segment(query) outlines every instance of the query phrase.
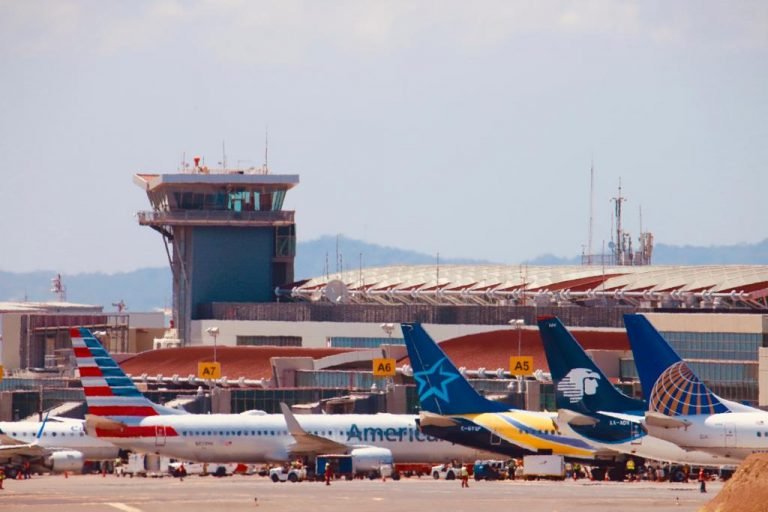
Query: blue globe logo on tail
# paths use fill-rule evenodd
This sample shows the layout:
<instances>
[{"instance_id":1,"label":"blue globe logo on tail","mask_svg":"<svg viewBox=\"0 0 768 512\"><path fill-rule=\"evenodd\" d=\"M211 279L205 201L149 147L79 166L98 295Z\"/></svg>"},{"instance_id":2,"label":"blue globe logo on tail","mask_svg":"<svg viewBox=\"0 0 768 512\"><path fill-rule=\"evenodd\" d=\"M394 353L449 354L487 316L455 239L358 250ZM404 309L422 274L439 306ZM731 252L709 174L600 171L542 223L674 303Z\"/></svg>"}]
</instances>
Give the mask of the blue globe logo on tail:
<instances>
[{"instance_id":1,"label":"blue globe logo on tail","mask_svg":"<svg viewBox=\"0 0 768 512\"><path fill-rule=\"evenodd\" d=\"M707 387L704 383L699 380L694 373L684 361L679 361L666 369L658 378L651 391L649 402L649 409L669 416L711 414L728 412L729 410Z\"/></svg>"}]
</instances>

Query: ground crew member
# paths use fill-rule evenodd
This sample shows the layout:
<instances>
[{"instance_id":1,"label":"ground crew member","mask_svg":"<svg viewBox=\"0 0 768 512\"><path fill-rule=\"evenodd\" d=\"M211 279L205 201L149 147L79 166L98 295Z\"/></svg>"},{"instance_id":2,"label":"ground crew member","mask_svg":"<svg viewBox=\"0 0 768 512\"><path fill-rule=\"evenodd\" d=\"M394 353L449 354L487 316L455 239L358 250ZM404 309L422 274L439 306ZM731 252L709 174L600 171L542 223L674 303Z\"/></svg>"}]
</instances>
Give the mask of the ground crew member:
<instances>
[{"instance_id":1,"label":"ground crew member","mask_svg":"<svg viewBox=\"0 0 768 512\"><path fill-rule=\"evenodd\" d=\"M0 467L0 490L2 490L4 489L3 484L4 480L6 477L5 473L4 468Z\"/></svg>"},{"instance_id":2,"label":"ground crew member","mask_svg":"<svg viewBox=\"0 0 768 512\"><path fill-rule=\"evenodd\" d=\"M468 488L469 487L468 482L469 474L466 465L462 464L461 467L460 471L461 481L461 487L464 488Z\"/></svg>"},{"instance_id":3,"label":"ground crew member","mask_svg":"<svg viewBox=\"0 0 768 512\"><path fill-rule=\"evenodd\" d=\"M703 467L701 467L698 474L698 480L700 483L700 492L702 493L706 493L706 475Z\"/></svg>"},{"instance_id":4,"label":"ground crew member","mask_svg":"<svg viewBox=\"0 0 768 512\"><path fill-rule=\"evenodd\" d=\"M327 462L326 464L324 473L325 477L325 481L326 485L331 485L331 479L333 474L333 470L332 466L330 462Z\"/></svg>"},{"instance_id":5,"label":"ground crew member","mask_svg":"<svg viewBox=\"0 0 768 512\"><path fill-rule=\"evenodd\" d=\"M634 481L635 465L634 459L631 457L627 460L626 465L626 472L628 473L629 477L629 481Z\"/></svg>"}]
</instances>

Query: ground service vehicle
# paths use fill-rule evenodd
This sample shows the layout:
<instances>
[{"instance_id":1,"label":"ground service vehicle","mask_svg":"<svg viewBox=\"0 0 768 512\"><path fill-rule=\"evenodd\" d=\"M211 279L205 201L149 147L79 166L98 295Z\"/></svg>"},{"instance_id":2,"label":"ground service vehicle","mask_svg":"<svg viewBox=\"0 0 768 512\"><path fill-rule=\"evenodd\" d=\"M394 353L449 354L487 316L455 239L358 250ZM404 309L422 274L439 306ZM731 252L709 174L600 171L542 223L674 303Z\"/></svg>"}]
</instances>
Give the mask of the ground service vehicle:
<instances>
[{"instance_id":1,"label":"ground service vehicle","mask_svg":"<svg viewBox=\"0 0 768 512\"><path fill-rule=\"evenodd\" d=\"M473 470L474 478L476 481L485 480L503 480L507 478L507 469L504 461L496 460L479 460L475 462Z\"/></svg>"},{"instance_id":2,"label":"ground service vehicle","mask_svg":"<svg viewBox=\"0 0 768 512\"><path fill-rule=\"evenodd\" d=\"M282 466L280 467L272 468L269 472L269 478L275 483L288 481L293 483L302 481L306 479L306 468L294 468Z\"/></svg>"},{"instance_id":3,"label":"ground service vehicle","mask_svg":"<svg viewBox=\"0 0 768 512\"><path fill-rule=\"evenodd\" d=\"M448 480L455 480L461 476L461 466L453 467L453 464L441 464L437 466L432 466L430 472L435 480L439 480L443 479Z\"/></svg>"},{"instance_id":4,"label":"ground service vehicle","mask_svg":"<svg viewBox=\"0 0 768 512\"><path fill-rule=\"evenodd\" d=\"M331 464L333 469L334 478L344 477L350 479L357 477L363 478L367 477L372 479L392 477L394 479L399 479L399 474L394 473L391 459L386 458L382 459L368 460L361 464L359 460L349 455L325 455L316 457L316 474L319 480L324 478L327 464Z\"/></svg>"},{"instance_id":5,"label":"ground service vehicle","mask_svg":"<svg viewBox=\"0 0 768 512\"><path fill-rule=\"evenodd\" d=\"M565 467L564 458L559 455L530 455L523 458L523 474L524 478L529 480L536 479L546 479L563 480L565 477Z\"/></svg>"}]
</instances>

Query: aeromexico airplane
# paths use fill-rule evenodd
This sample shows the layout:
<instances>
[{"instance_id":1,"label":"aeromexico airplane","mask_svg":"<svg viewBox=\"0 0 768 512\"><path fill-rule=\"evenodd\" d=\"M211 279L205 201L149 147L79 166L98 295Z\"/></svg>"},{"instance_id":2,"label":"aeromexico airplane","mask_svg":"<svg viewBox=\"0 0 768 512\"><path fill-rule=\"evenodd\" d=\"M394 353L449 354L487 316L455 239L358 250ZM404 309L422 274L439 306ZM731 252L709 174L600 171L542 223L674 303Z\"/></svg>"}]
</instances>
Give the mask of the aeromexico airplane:
<instances>
[{"instance_id":1,"label":"aeromexico airplane","mask_svg":"<svg viewBox=\"0 0 768 512\"><path fill-rule=\"evenodd\" d=\"M645 401L632 398L617 390L557 317L548 316L537 319L540 333L555 388L556 403L558 408L558 423L562 431L566 432L604 450L612 450L645 458L687 464L718 466L739 464L737 459L698 450L686 450L673 443L647 434L642 426L647 406ZM623 413L622 417L611 416L604 413Z\"/></svg>"},{"instance_id":2,"label":"aeromexico airplane","mask_svg":"<svg viewBox=\"0 0 768 512\"><path fill-rule=\"evenodd\" d=\"M624 319L643 391L649 407L644 424L650 434L674 443L687 450L700 450L732 458L740 461L752 453L768 451L768 412L725 400L714 394L694 373L643 315L625 315Z\"/></svg>"},{"instance_id":3,"label":"aeromexico airplane","mask_svg":"<svg viewBox=\"0 0 768 512\"><path fill-rule=\"evenodd\" d=\"M143 452L152 452L180 459L202 462L283 462L299 456L310 456L326 454L351 454L354 460L354 467L362 470L377 469L382 464L397 462L442 462L453 459L466 461L487 458L489 454L437 439L419 431L415 415L385 414L293 415L285 404L281 404L283 414L250 413L234 414L192 414L158 405L146 399L98 341L86 328L75 328L70 331L73 348L80 374L88 408L86 423L96 436L123 448Z\"/></svg>"},{"instance_id":4,"label":"aeromexico airplane","mask_svg":"<svg viewBox=\"0 0 768 512\"><path fill-rule=\"evenodd\" d=\"M402 329L411 364L418 387L418 393L422 410L419 420L422 431L445 440L484 450L490 450L513 457L531 454L559 454L570 458L593 459L596 451L585 441L564 435L559 431L554 420L555 414L514 409L481 396L459 372L443 351L418 323L403 323Z\"/></svg>"},{"instance_id":5,"label":"aeromexico airplane","mask_svg":"<svg viewBox=\"0 0 768 512\"><path fill-rule=\"evenodd\" d=\"M29 461L31 471L72 472L81 472L85 461L114 460L118 455L119 450L117 446L86 434L83 421L69 418L50 419L46 418L44 422L26 421L0 422L0 466L5 466L9 468L20 467L22 462Z\"/></svg>"}]
</instances>

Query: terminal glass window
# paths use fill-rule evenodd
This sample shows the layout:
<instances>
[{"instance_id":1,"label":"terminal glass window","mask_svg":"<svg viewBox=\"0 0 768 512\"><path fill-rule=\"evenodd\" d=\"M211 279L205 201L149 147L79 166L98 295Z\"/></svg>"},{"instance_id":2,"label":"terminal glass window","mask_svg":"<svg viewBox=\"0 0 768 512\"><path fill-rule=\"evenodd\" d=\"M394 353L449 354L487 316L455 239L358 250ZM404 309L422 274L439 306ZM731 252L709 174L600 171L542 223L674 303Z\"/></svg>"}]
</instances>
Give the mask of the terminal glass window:
<instances>
[{"instance_id":1,"label":"terminal glass window","mask_svg":"<svg viewBox=\"0 0 768 512\"><path fill-rule=\"evenodd\" d=\"M382 344L399 345L404 345L404 340L401 338L377 337L328 337L329 346L333 347L352 348L379 348Z\"/></svg>"},{"instance_id":2,"label":"terminal glass window","mask_svg":"<svg viewBox=\"0 0 768 512\"><path fill-rule=\"evenodd\" d=\"M302 338L298 336L236 336L236 346L293 346L300 347L302 344Z\"/></svg>"},{"instance_id":3,"label":"terminal glass window","mask_svg":"<svg viewBox=\"0 0 768 512\"><path fill-rule=\"evenodd\" d=\"M663 336L683 359L694 359L756 361L758 350L762 342L762 333L738 333L716 332L699 333L685 332L662 332Z\"/></svg>"}]
</instances>

